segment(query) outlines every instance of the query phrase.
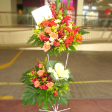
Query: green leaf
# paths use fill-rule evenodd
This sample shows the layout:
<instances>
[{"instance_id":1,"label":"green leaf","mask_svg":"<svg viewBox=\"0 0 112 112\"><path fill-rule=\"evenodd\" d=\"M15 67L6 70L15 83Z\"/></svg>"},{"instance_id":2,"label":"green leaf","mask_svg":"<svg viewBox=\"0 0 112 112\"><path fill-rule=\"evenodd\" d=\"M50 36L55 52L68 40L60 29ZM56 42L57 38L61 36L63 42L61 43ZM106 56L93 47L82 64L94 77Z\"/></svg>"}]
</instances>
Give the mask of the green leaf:
<instances>
[{"instance_id":1,"label":"green leaf","mask_svg":"<svg viewBox=\"0 0 112 112\"><path fill-rule=\"evenodd\" d=\"M37 43L37 40L36 40L31 44L34 45Z\"/></svg>"},{"instance_id":2,"label":"green leaf","mask_svg":"<svg viewBox=\"0 0 112 112\"><path fill-rule=\"evenodd\" d=\"M52 93L47 91L48 90L41 90L40 92L39 90L39 95L37 96L38 106L40 106L40 105L44 100L44 103L42 107L42 109L43 109L47 110L49 107L50 104L50 109L54 103L55 105L55 98L53 97L55 97Z\"/></svg>"},{"instance_id":3,"label":"green leaf","mask_svg":"<svg viewBox=\"0 0 112 112\"><path fill-rule=\"evenodd\" d=\"M32 35L28 41L27 40L27 44L34 40L35 38L36 40L36 35Z\"/></svg>"},{"instance_id":4,"label":"green leaf","mask_svg":"<svg viewBox=\"0 0 112 112\"><path fill-rule=\"evenodd\" d=\"M21 79L19 80L23 83L30 85L32 85L31 81L30 80L31 76L30 76L26 74L31 72L30 71L26 71L28 72L23 73Z\"/></svg>"},{"instance_id":5,"label":"green leaf","mask_svg":"<svg viewBox=\"0 0 112 112\"><path fill-rule=\"evenodd\" d=\"M63 105L67 105L68 101L66 100L69 100L70 94L67 90L65 95L64 91L63 90L63 95L60 95L59 93L60 99L60 104Z\"/></svg>"},{"instance_id":6,"label":"green leaf","mask_svg":"<svg viewBox=\"0 0 112 112\"><path fill-rule=\"evenodd\" d=\"M47 110L48 108L48 102L44 101L44 103L42 107L42 109Z\"/></svg>"},{"instance_id":7,"label":"green leaf","mask_svg":"<svg viewBox=\"0 0 112 112\"><path fill-rule=\"evenodd\" d=\"M58 51L56 50L54 50L55 56L58 56Z\"/></svg>"},{"instance_id":8,"label":"green leaf","mask_svg":"<svg viewBox=\"0 0 112 112\"><path fill-rule=\"evenodd\" d=\"M50 56L52 56L54 52L54 51L53 47L50 51Z\"/></svg>"},{"instance_id":9,"label":"green leaf","mask_svg":"<svg viewBox=\"0 0 112 112\"><path fill-rule=\"evenodd\" d=\"M42 99L38 100L38 106L42 105L40 104L46 99L42 98L40 98Z\"/></svg>"},{"instance_id":10,"label":"green leaf","mask_svg":"<svg viewBox=\"0 0 112 112\"><path fill-rule=\"evenodd\" d=\"M77 51L76 50L74 46L70 46L69 48L73 51Z\"/></svg>"},{"instance_id":11,"label":"green leaf","mask_svg":"<svg viewBox=\"0 0 112 112\"><path fill-rule=\"evenodd\" d=\"M69 53L69 51L67 47L65 51L68 53Z\"/></svg>"},{"instance_id":12,"label":"green leaf","mask_svg":"<svg viewBox=\"0 0 112 112\"><path fill-rule=\"evenodd\" d=\"M39 69L36 65L35 68L37 72Z\"/></svg>"},{"instance_id":13,"label":"green leaf","mask_svg":"<svg viewBox=\"0 0 112 112\"><path fill-rule=\"evenodd\" d=\"M90 33L82 29L81 29L77 32L80 33L82 35L87 34L85 33Z\"/></svg>"},{"instance_id":14,"label":"green leaf","mask_svg":"<svg viewBox=\"0 0 112 112\"><path fill-rule=\"evenodd\" d=\"M37 104L36 103L36 101L37 93L38 93L36 89L34 87L30 86L26 86L27 89L25 89L23 94L22 97L22 102L24 105L28 105L30 101L30 106L33 105Z\"/></svg>"}]
</instances>

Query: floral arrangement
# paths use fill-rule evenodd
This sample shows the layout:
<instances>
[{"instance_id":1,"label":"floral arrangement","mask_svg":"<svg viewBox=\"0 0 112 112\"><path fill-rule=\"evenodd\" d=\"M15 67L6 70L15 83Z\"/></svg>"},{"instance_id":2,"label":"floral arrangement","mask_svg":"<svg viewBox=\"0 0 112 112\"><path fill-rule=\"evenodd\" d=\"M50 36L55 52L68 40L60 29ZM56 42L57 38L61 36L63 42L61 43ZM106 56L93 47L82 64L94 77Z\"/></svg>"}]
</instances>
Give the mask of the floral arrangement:
<instances>
[{"instance_id":1,"label":"floral arrangement","mask_svg":"<svg viewBox=\"0 0 112 112\"><path fill-rule=\"evenodd\" d=\"M38 26L36 26L36 29L33 29L34 33L30 38L28 41L28 43L33 42L32 45L35 45L40 46L41 44L41 48L44 48L44 52L50 53L51 57L54 53L57 56L63 52L63 51L67 51L65 52L69 53L69 49L73 50L71 51L76 51L75 46L79 45L82 41L82 35L86 34L84 33L90 33L85 31L84 30L79 28L73 21L69 21L71 20L71 16L66 14L68 13L66 12L70 12L74 10L74 7L70 6L69 7L70 1L70 0L67 1L67 3L61 5L63 6L59 7L59 0L57 0L55 5L54 1L53 3L50 3L50 6L52 13L53 18L49 19L49 16L48 18L43 20L38 23Z\"/></svg>"},{"instance_id":2,"label":"floral arrangement","mask_svg":"<svg viewBox=\"0 0 112 112\"><path fill-rule=\"evenodd\" d=\"M47 61L47 59L46 57L44 62L37 61L37 66L34 67L36 68L31 68L31 70L29 70L24 73L23 74L21 79L22 83L26 84L26 88L22 96L22 102L24 105L28 105L30 101L30 106L36 104L38 101L38 106L44 102L42 108L42 109L46 109L45 110L52 107L56 102L59 104L66 105L68 102L70 94L69 91L70 91L68 85L69 87L69 84L72 80L72 76L70 74L70 70L68 69L64 69L64 65L62 63L55 61Z\"/></svg>"}]
</instances>

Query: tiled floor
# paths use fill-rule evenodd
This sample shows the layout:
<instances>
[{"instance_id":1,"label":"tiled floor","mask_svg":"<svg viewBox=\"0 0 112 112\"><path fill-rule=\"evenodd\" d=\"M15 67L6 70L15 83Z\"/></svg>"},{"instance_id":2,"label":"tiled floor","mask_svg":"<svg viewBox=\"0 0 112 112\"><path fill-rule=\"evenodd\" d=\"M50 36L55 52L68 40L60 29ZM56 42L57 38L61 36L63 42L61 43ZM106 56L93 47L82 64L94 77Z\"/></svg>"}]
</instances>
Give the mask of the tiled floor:
<instances>
[{"instance_id":1,"label":"tiled floor","mask_svg":"<svg viewBox=\"0 0 112 112\"><path fill-rule=\"evenodd\" d=\"M59 105L61 106L59 106L59 110L66 109L66 108L70 108L70 110L64 112L112 112L112 99L107 100L105 99L101 100L103 99L98 99L96 100L69 100L69 104L64 106ZM28 106L22 105L22 101L20 100L1 100L0 103L0 112L39 112L38 110L38 106L37 104L32 106ZM41 110L41 107L40 108Z\"/></svg>"},{"instance_id":2,"label":"tiled floor","mask_svg":"<svg viewBox=\"0 0 112 112\"><path fill-rule=\"evenodd\" d=\"M76 52L72 52L71 50L69 57L67 68L70 68L72 74L74 78L74 82L81 81L91 81L108 80L112 80L112 52L82 52L80 51ZM0 83L6 82L9 83L20 83L20 79L23 73L36 65L37 59L37 58L42 61L43 61L47 54L42 51L37 50L31 51L33 50L26 51L24 50L20 55L14 62L11 66L0 70ZM84 99L103 98L112 98L112 82L99 82L95 83L71 83L70 86L71 91L71 95L70 99ZM20 100L25 87L24 85L2 85L1 83L0 88L0 96L8 96L6 95L14 96L14 99L18 100L19 98ZM0 50L0 65L6 63L6 62L10 62L13 57L20 51L18 50ZM66 54L65 52L60 56L56 57L54 56L50 57L50 60L56 60L65 63L66 58Z\"/></svg>"}]
</instances>

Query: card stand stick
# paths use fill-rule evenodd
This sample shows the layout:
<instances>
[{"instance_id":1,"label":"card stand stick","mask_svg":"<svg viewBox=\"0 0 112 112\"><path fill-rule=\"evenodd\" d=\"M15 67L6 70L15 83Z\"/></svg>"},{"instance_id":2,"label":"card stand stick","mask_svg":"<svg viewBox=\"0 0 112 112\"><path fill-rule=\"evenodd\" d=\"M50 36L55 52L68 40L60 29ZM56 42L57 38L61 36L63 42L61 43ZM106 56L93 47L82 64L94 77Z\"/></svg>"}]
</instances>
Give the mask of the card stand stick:
<instances>
[{"instance_id":1,"label":"card stand stick","mask_svg":"<svg viewBox=\"0 0 112 112\"><path fill-rule=\"evenodd\" d=\"M41 112L39 111L44 112L62 112L68 110L70 110L70 108L65 109L61 110L58 111L59 104L56 105L55 103L53 107L52 105L53 111L48 110L44 110L40 109L39 110L38 112ZM67 56L65 64L65 69L66 69L68 61L69 53L67 53ZM49 60L49 54L47 54L48 62ZM59 99L60 101L60 98Z\"/></svg>"}]
</instances>

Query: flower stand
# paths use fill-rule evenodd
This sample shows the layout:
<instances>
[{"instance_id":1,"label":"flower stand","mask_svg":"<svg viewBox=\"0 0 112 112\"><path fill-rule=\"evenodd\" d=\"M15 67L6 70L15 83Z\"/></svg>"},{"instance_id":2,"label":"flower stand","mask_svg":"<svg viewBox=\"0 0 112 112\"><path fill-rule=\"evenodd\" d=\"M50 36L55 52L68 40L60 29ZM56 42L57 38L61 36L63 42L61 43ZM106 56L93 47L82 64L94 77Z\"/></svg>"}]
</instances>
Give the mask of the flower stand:
<instances>
[{"instance_id":1,"label":"flower stand","mask_svg":"<svg viewBox=\"0 0 112 112\"><path fill-rule=\"evenodd\" d=\"M44 110L40 109L39 110L38 112L42 112L40 111L47 112L62 112L68 110L70 110L70 108L63 109L58 111L59 107L59 104L54 104L54 106L52 106L53 111L48 110ZM67 53L67 56L65 64L65 69L66 69L68 61L69 55L69 53ZM47 54L47 58L49 62L49 54ZM60 98L59 97L59 99L60 99Z\"/></svg>"}]
</instances>

